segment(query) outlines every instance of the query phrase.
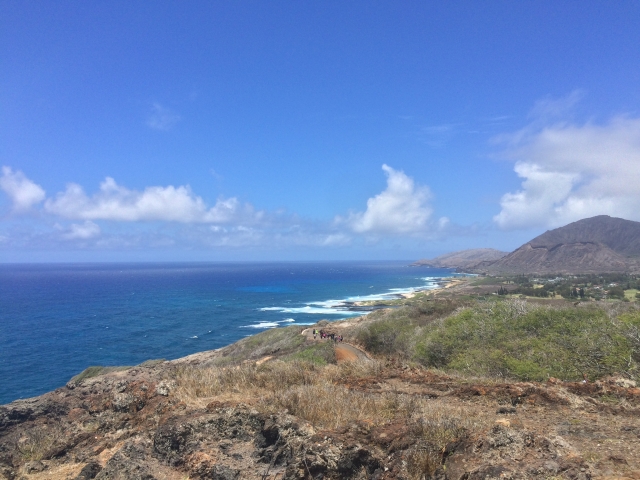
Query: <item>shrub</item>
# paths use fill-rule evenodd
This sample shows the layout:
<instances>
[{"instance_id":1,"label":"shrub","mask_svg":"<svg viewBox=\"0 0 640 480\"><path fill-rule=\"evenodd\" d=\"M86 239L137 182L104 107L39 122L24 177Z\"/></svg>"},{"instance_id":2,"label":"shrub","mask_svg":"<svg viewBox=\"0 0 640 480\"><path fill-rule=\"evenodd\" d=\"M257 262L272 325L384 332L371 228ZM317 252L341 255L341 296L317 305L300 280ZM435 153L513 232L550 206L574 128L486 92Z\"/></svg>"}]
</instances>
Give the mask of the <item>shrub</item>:
<instances>
[{"instance_id":1,"label":"shrub","mask_svg":"<svg viewBox=\"0 0 640 480\"><path fill-rule=\"evenodd\" d=\"M550 376L578 380L586 373L591 379L618 372L630 376L637 376L640 319L637 313L620 317L597 308L556 308L529 305L519 300L513 300L468 308L442 321L425 328L416 348L416 359L427 366L456 370L475 375L485 375L516 378L522 380L544 380Z\"/></svg>"},{"instance_id":2,"label":"shrub","mask_svg":"<svg viewBox=\"0 0 640 480\"><path fill-rule=\"evenodd\" d=\"M413 357L415 348L415 339L421 328L444 316L448 315L465 303L451 299L435 300L422 296L402 308L380 311L370 315L370 321L362 326L356 334L356 341L362 345L369 352L375 354L408 358Z\"/></svg>"}]
</instances>

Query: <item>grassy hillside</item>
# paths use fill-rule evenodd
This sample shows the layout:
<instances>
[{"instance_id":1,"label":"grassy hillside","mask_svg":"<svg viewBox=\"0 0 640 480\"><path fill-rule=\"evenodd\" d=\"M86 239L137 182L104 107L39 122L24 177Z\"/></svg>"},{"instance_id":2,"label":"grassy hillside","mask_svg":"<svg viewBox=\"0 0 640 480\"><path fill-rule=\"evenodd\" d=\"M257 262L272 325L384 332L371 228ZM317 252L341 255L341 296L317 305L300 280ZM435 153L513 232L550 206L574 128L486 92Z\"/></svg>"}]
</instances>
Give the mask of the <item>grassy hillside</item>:
<instances>
[{"instance_id":1,"label":"grassy hillside","mask_svg":"<svg viewBox=\"0 0 640 480\"><path fill-rule=\"evenodd\" d=\"M551 376L567 380L581 380L584 374L593 379L616 373L635 379L639 379L640 347L640 312L636 306L626 306L620 303L613 305L555 307L529 303L521 300L498 300L463 304L452 301L434 301L430 307L407 307L393 311L380 312L354 334L355 339L368 350L379 355L394 356L416 361L426 366L478 376L502 377L523 380L545 380Z\"/></svg>"}]
</instances>

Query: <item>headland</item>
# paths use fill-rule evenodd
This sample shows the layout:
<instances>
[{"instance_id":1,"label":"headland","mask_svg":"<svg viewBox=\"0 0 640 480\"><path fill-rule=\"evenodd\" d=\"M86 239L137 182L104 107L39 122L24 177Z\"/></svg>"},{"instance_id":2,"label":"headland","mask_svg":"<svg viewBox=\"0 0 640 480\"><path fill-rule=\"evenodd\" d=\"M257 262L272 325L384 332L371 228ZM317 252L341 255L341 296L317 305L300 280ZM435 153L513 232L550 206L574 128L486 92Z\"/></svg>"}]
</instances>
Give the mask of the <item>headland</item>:
<instances>
[{"instance_id":1,"label":"headland","mask_svg":"<svg viewBox=\"0 0 640 480\"><path fill-rule=\"evenodd\" d=\"M276 479L569 478L640 478L640 390L635 386L638 379L640 311L635 303L613 300L573 302L563 298L534 298L512 293L479 292L488 285L484 276L443 281L441 288L391 300L393 308L379 308L369 314L340 321L270 329L217 350L202 352L172 361L157 360L122 369L90 368L53 392L0 407L0 476L11 479ZM510 278L491 278L492 283L509 288ZM322 330L329 337L322 338L313 331Z\"/></svg>"}]
</instances>

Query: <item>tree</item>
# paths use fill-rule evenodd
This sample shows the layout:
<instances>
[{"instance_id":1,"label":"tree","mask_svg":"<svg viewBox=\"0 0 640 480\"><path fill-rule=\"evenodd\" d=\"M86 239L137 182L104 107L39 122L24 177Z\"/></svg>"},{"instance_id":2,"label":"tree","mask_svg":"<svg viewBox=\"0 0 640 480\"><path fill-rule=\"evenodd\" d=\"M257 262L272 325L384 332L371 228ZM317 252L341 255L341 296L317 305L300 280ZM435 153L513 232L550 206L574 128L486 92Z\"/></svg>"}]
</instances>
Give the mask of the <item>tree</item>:
<instances>
[{"instance_id":1,"label":"tree","mask_svg":"<svg viewBox=\"0 0 640 480\"><path fill-rule=\"evenodd\" d=\"M621 299L624 297L624 291L621 286L616 286L610 288L607 293L610 298L614 298Z\"/></svg>"}]
</instances>

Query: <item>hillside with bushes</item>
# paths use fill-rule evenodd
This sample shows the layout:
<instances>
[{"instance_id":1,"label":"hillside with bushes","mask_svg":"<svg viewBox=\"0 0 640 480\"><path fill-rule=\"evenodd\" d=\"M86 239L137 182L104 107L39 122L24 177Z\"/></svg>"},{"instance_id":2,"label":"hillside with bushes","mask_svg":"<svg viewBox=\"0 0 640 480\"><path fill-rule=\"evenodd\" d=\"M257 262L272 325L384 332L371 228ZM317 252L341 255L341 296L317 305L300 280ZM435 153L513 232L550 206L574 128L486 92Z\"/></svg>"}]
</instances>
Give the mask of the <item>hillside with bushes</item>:
<instances>
[{"instance_id":1,"label":"hillside with bushes","mask_svg":"<svg viewBox=\"0 0 640 480\"><path fill-rule=\"evenodd\" d=\"M156 360L134 367L92 367L69 381L66 387L33 399L21 400L0 407L0 478L10 479L262 479L355 479L566 478L585 479L608 476L635 478L640 470L640 449L636 448L640 432L640 316L637 302L612 301L573 303L563 299L523 299L509 295L472 295L471 281L436 292L424 292L362 317L336 322L323 321L303 329L295 326L271 329L216 351L203 352L173 361ZM339 351L346 347L359 353L346 362Z\"/></svg>"}]
</instances>

